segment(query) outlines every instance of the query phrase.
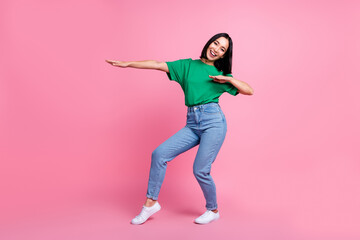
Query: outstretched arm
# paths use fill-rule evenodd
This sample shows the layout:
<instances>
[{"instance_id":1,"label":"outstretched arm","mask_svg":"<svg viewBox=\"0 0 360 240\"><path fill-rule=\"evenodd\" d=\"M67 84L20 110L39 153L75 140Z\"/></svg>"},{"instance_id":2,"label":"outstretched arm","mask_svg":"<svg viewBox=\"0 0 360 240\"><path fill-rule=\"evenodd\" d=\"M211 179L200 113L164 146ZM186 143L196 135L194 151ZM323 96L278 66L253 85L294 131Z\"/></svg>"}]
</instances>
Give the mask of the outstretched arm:
<instances>
[{"instance_id":1,"label":"outstretched arm","mask_svg":"<svg viewBox=\"0 0 360 240\"><path fill-rule=\"evenodd\" d=\"M211 78L216 82L223 83L229 82L230 83L235 87L237 88L239 93L246 95L253 95L254 91L248 84L243 81L235 79L235 78L228 76L218 75L220 76L208 76Z\"/></svg>"},{"instance_id":2,"label":"outstretched arm","mask_svg":"<svg viewBox=\"0 0 360 240\"><path fill-rule=\"evenodd\" d=\"M121 67L124 68L129 67L143 69L149 69L160 70L165 72L169 72L168 66L167 66L166 62L161 62L153 60L137 61L120 61L108 60L104 60L113 66Z\"/></svg>"}]
</instances>

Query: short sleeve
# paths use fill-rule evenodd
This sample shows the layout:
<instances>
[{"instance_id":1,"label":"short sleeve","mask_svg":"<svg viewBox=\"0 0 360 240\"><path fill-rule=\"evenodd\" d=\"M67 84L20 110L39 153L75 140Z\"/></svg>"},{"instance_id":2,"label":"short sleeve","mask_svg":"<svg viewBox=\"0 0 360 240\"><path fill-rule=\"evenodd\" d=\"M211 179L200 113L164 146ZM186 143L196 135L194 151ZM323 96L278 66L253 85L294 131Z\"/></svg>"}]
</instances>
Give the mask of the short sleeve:
<instances>
[{"instance_id":1,"label":"short sleeve","mask_svg":"<svg viewBox=\"0 0 360 240\"><path fill-rule=\"evenodd\" d=\"M171 80L173 80L181 84L182 85L184 80L187 75L189 68L190 63L192 59L190 58L186 59L182 59L170 62L166 62L166 63L168 67L169 71L167 74L168 78Z\"/></svg>"},{"instance_id":2,"label":"short sleeve","mask_svg":"<svg viewBox=\"0 0 360 240\"><path fill-rule=\"evenodd\" d=\"M230 83L225 83L229 86L226 88L226 92L227 92L232 95L235 96L239 94L238 89ZM231 75L231 74L226 74L226 76L234 77Z\"/></svg>"}]
</instances>

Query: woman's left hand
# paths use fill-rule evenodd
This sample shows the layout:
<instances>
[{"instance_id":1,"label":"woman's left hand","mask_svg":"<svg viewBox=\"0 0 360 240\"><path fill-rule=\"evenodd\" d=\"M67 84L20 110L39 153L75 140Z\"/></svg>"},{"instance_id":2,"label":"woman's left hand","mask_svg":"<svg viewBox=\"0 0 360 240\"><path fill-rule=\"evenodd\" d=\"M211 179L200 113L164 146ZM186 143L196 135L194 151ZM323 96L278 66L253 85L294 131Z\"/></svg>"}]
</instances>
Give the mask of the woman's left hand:
<instances>
[{"instance_id":1,"label":"woman's left hand","mask_svg":"<svg viewBox=\"0 0 360 240\"><path fill-rule=\"evenodd\" d=\"M231 78L227 76L220 75L214 76L209 75L209 77L213 79L213 81L220 83L223 83L230 82L230 80Z\"/></svg>"}]
</instances>

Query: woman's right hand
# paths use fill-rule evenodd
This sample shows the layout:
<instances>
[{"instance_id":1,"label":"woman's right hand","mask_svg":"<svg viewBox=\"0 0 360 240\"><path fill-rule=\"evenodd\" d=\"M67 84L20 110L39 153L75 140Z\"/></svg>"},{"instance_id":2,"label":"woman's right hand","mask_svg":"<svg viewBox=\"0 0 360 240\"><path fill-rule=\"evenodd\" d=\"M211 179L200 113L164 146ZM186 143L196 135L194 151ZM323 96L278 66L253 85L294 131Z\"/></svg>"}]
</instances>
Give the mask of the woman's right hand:
<instances>
[{"instance_id":1,"label":"woman's right hand","mask_svg":"<svg viewBox=\"0 0 360 240\"><path fill-rule=\"evenodd\" d=\"M119 67L126 68L128 66L129 62L121 61L109 60L105 60L105 61L113 66L117 66Z\"/></svg>"}]
</instances>

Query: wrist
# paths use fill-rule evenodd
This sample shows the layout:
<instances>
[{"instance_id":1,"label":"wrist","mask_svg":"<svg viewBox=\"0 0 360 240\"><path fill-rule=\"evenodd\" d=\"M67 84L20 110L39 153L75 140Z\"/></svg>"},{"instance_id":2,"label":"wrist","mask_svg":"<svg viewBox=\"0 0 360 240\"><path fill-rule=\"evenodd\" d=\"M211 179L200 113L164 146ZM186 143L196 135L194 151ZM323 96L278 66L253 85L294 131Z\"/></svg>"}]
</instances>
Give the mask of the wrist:
<instances>
[{"instance_id":1,"label":"wrist","mask_svg":"<svg viewBox=\"0 0 360 240\"><path fill-rule=\"evenodd\" d=\"M232 84L236 81L233 77L228 76L228 82Z\"/></svg>"}]
</instances>

